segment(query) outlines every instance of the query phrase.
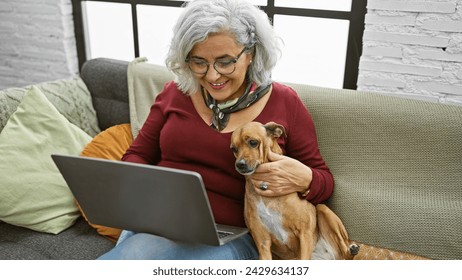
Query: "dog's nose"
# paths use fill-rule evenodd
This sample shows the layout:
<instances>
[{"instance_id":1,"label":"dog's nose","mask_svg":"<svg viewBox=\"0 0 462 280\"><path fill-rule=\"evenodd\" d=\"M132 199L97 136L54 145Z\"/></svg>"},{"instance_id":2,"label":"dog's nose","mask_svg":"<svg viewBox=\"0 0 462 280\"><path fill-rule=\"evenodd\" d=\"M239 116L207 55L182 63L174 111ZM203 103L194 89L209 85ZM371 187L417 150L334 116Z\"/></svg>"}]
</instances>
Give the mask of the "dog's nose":
<instances>
[{"instance_id":1,"label":"dog's nose","mask_svg":"<svg viewBox=\"0 0 462 280\"><path fill-rule=\"evenodd\" d=\"M240 170L245 170L247 166L246 161L242 159L241 160L237 160L235 164L236 168Z\"/></svg>"}]
</instances>

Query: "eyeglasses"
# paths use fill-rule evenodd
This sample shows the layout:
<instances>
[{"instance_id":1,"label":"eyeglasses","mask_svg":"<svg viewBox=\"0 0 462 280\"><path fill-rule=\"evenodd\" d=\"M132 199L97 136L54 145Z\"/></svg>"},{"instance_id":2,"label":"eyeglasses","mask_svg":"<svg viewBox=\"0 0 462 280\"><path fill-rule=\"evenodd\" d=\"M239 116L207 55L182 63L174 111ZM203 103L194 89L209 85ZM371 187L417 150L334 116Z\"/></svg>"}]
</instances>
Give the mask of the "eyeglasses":
<instances>
[{"instance_id":1,"label":"eyeglasses","mask_svg":"<svg viewBox=\"0 0 462 280\"><path fill-rule=\"evenodd\" d=\"M241 56L247 48L244 48L238 55L238 56L233 59L220 59L216 60L213 64L214 69L221 75L227 75L231 74L235 71L236 67L236 63ZM185 62L188 63L190 70L196 74L205 75L208 71L210 63L203 59L195 58L190 58L188 57Z\"/></svg>"}]
</instances>

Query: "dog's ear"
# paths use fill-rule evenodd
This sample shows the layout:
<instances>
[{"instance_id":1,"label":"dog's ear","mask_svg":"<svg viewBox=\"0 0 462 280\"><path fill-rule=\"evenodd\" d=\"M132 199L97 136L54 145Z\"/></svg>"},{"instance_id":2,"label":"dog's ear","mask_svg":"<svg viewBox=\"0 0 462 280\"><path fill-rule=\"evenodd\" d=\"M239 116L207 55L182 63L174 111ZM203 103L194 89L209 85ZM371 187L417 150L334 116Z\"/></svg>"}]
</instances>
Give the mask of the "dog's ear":
<instances>
[{"instance_id":1,"label":"dog's ear","mask_svg":"<svg viewBox=\"0 0 462 280\"><path fill-rule=\"evenodd\" d=\"M266 129L268 136L272 137L273 138L278 138L282 136L285 137L287 136L285 130L284 126L281 125L274 122L269 122L265 124L264 127Z\"/></svg>"}]
</instances>

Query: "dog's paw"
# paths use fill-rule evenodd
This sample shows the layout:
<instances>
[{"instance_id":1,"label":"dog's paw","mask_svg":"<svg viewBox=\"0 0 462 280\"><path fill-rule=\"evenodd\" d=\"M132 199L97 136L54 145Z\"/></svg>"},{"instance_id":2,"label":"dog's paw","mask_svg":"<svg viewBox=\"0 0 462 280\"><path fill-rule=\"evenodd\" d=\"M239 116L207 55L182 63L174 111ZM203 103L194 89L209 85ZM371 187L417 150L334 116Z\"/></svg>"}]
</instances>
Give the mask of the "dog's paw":
<instances>
[{"instance_id":1,"label":"dog's paw","mask_svg":"<svg viewBox=\"0 0 462 280\"><path fill-rule=\"evenodd\" d=\"M359 245L355 244L351 244L349 247L349 251L351 255L357 255L359 253L360 247Z\"/></svg>"}]
</instances>

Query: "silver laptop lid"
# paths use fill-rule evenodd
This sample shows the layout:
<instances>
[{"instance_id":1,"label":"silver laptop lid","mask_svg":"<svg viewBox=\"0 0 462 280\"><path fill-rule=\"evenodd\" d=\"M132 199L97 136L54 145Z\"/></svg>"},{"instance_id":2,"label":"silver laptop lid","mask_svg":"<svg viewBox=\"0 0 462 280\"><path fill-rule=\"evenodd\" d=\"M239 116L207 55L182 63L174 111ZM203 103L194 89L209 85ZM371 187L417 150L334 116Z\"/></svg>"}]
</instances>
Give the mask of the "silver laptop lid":
<instances>
[{"instance_id":1,"label":"silver laptop lid","mask_svg":"<svg viewBox=\"0 0 462 280\"><path fill-rule=\"evenodd\" d=\"M202 243L212 245L221 245L216 232L216 227L201 176L195 172L155 166L76 156L58 155L54 154L52 157L68 185L91 223L141 232L151 233L176 240ZM242 235L245 231L237 234Z\"/></svg>"}]
</instances>

